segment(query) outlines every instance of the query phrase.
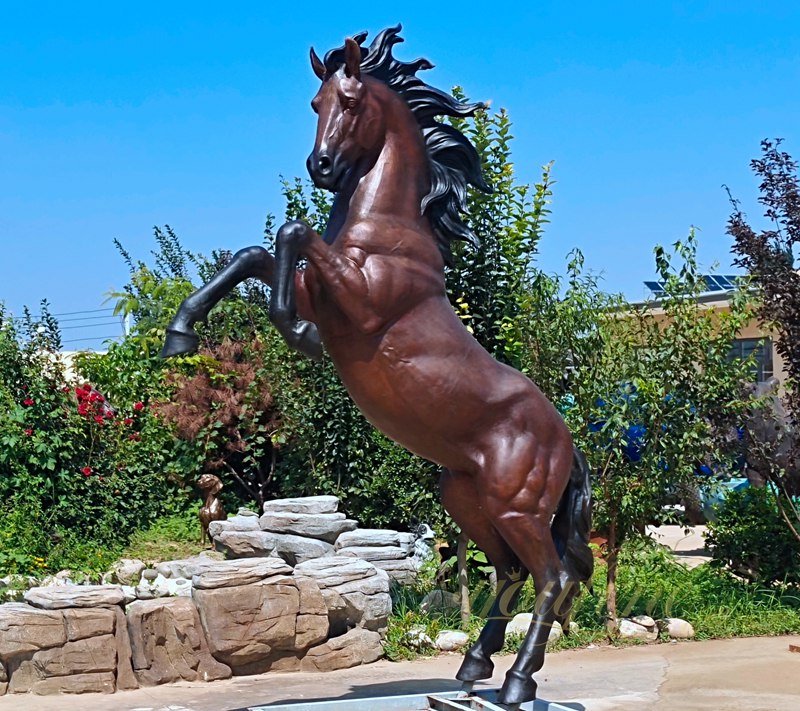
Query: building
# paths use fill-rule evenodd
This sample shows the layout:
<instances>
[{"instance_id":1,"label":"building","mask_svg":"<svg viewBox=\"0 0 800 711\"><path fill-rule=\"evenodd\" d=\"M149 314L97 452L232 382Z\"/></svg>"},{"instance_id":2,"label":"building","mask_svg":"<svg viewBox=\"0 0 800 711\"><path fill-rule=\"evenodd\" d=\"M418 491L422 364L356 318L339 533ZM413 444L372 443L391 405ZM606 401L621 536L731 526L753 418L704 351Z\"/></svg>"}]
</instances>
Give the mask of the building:
<instances>
[{"instance_id":1,"label":"building","mask_svg":"<svg viewBox=\"0 0 800 711\"><path fill-rule=\"evenodd\" d=\"M731 346L730 358L754 358L754 374L756 382L763 382L775 376L782 386L786 378L783 359L775 349L775 334L764 329L758 321L756 318L744 328ZM705 282L708 289L697 297L698 303L707 308L722 312L730 309L730 299L733 292L737 287L740 277L733 275L718 275L708 274L701 277ZM665 315L659 304L659 300L664 294L663 282L651 281L644 281L645 286L653 293L653 298L635 305L646 307L656 319Z\"/></svg>"}]
</instances>

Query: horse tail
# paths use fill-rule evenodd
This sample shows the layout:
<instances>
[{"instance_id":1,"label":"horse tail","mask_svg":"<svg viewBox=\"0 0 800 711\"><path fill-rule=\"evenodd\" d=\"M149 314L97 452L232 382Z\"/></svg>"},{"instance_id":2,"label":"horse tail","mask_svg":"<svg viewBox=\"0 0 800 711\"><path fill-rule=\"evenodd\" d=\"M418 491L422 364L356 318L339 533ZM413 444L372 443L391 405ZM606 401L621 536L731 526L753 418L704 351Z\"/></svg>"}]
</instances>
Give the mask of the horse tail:
<instances>
[{"instance_id":1,"label":"horse tail","mask_svg":"<svg viewBox=\"0 0 800 711\"><path fill-rule=\"evenodd\" d=\"M570 581L576 584L575 594L579 583L590 585L594 566L594 558L589 545L591 526L591 497L590 470L584 455L574 447L574 460L569 481L555 514L551 528L553 539L564 569Z\"/></svg>"}]
</instances>

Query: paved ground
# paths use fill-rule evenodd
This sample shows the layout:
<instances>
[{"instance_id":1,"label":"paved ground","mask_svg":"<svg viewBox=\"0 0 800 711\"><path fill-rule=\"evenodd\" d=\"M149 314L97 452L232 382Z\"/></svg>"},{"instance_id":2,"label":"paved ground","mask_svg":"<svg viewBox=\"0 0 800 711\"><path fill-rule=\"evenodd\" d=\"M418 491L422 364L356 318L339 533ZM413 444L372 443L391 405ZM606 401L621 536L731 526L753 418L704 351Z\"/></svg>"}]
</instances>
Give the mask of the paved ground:
<instances>
[{"instance_id":1,"label":"paved ground","mask_svg":"<svg viewBox=\"0 0 800 711\"><path fill-rule=\"evenodd\" d=\"M800 654L788 652L789 644L800 644L800 637L777 637L660 644L617 649L604 647L551 653L543 671L538 676L540 697L565 703L578 711L798 711L800 707ZM224 711L259 704L329 698L361 698L367 696L440 691L458 688L452 678L461 660L458 654L406 663L381 662L360 668L324 674L269 674L206 684L176 684L104 696L60 697L0 696L0 711ZM492 685L498 685L512 660L511 656L497 659L497 673Z\"/></svg>"},{"instance_id":2,"label":"paved ground","mask_svg":"<svg viewBox=\"0 0 800 711\"><path fill-rule=\"evenodd\" d=\"M694 526L688 529L688 534L683 526L671 525L657 527L647 526L647 532L654 540L672 550L679 560L690 567L694 567L710 560L710 555L705 549L705 540L706 526Z\"/></svg>"}]
</instances>

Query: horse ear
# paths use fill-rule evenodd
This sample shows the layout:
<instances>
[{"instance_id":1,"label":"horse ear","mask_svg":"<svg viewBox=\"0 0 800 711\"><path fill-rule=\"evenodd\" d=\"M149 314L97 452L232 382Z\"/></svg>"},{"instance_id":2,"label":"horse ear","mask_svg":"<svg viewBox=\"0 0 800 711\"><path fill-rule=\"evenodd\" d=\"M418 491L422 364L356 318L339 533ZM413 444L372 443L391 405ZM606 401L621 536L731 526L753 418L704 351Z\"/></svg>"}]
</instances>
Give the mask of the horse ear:
<instances>
[{"instance_id":1,"label":"horse ear","mask_svg":"<svg viewBox=\"0 0 800 711\"><path fill-rule=\"evenodd\" d=\"M348 37L345 41L345 72L347 76L360 80L361 66L361 49L356 41Z\"/></svg>"},{"instance_id":2,"label":"horse ear","mask_svg":"<svg viewBox=\"0 0 800 711\"><path fill-rule=\"evenodd\" d=\"M326 72L324 64L320 59L312 46L310 49L310 59L312 68L315 74L320 80L324 79Z\"/></svg>"}]
</instances>

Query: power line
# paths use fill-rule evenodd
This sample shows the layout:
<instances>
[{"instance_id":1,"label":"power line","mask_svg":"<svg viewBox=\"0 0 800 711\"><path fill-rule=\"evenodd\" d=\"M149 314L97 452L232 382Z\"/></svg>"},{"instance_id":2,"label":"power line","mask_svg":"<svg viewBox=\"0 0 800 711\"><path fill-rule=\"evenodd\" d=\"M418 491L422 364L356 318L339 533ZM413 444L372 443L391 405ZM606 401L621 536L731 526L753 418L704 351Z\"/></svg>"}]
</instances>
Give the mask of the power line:
<instances>
[{"instance_id":1,"label":"power line","mask_svg":"<svg viewBox=\"0 0 800 711\"><path fill-rule=\"evenodd\" d=\"M58 329L62 331L78 329L85 329L104 326L113 325L117 325L122 326L121 322L115 321L108 321L101 323L94 323L68 326Z\"/></svg>"},{"instance_id":2,"label":"power line","mask_svg":"<svg viewBox=\"0 0 800 711\"><path fill-rule=\"evenodd\" d=\"M114 307L107 307L107 308L88 310L48 314L53 317L68 316L79 316L82 314L88 314L108 312L114 312ZM43 317L43 313L36 315L31 315L30 318L35 321L39 320ZM12 320L17 321L21 321L26 320L27 317L23 316L12 317ZM104 318L102 317L85 317L86 319L95 318ZM64 319L65 321L78 320L80 319Z\"/></svg>"},{"instance_id":3,"label":"power line","mask_svg":"<svg viewBox=\"0 0 800 711\"><path fill-rule=\"evenodd\" d=\"M120 338L121 334L108 336L98 337L91 337L71 339L62 341L62 345L63 344L88 341L101 340L112 340Z\"/></svg>"}]
</instances>

